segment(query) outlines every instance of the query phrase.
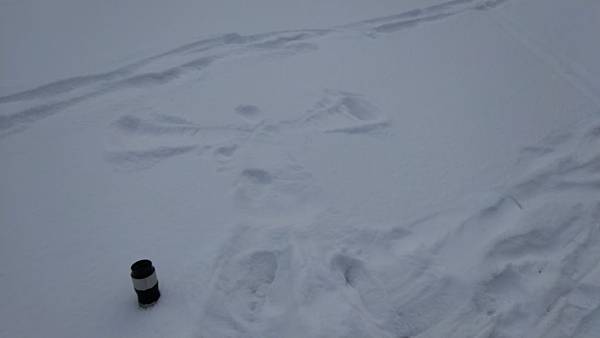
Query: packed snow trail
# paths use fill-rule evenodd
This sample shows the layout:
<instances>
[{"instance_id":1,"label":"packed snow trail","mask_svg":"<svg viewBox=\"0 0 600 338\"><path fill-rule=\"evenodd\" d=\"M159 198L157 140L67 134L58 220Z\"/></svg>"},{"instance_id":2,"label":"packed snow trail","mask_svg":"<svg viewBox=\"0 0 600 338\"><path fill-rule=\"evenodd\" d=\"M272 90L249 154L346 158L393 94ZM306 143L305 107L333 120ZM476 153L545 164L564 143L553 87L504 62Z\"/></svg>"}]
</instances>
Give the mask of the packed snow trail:
<instances>
[{"instance_id":1,"label":"packed snow trail","mask_svg":"<svg viewBox=\"0 0 600 338\"><path fill-rule=\"evenodd\" d=\"M258 34L219 34L132 62L105 73L78 76L0 97L0 258L0 337L334 337L577 337L594 337L600 328L600 223L600 124L593 80L574 71L576 63L557 52L563 45L538 48L517 29L507 32L503 19L526 4L520 1L457 0L425 5L395 14L318 29L289 30ZM138 310L128 274L129 264L139 258L151 258L156 266L163 296L155 308ZM547 7L559 6L557 1L547 1ZM540 26L553 27L550 19Z\"/></svg>"}]
</instances>

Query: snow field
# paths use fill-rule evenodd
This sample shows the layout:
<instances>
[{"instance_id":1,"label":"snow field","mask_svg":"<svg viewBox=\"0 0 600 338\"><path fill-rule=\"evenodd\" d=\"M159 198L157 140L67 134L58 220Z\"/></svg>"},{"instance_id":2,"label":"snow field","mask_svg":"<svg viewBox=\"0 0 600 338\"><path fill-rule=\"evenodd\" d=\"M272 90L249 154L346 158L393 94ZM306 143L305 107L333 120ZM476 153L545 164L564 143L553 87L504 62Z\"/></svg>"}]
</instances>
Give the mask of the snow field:
<instances>
[{"instance_id":1,"label":"snow field","mask_svg":"<svg viewBox=\"0 0 600 338\"><path fill-rule=\"evenodd\" d=\"M414 5L399 13L320 28L251 33L216 34L97 73L79 75L0 97L0 153L3 159L0 180L0 285L0 337L11 337L417 337L594 337L600 328L599 305L599 130L596 81L580 69L598 67L583 54L598 52L588 41L571 50L545 38L542 27L552 26L553 8L565 9L554 0L534 7L530 2L457 0ZM127 270L130 263L143 256L154 260L163 296L157 306L148 310L137 309Z\"/></svg>"}]
</instances>

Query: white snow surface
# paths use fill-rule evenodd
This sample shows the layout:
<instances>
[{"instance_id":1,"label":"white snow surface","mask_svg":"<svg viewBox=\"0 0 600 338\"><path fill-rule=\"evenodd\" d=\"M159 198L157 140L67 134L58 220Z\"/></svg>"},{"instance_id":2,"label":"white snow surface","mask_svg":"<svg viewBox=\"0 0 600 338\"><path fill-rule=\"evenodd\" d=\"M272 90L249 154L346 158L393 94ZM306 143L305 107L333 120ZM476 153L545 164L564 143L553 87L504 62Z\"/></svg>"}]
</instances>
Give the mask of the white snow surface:
<instances>
[{"instance_id":1,"label":"white snow surface","mask_svg":"<svg viewBox=\"0 0 600 338\"><path fill-rule=\"evenodd\" d=\"M418 1L314 0L306 1L128 0L0 0L0 337L72 337L307 338L466 337L589 338L600 336L600 44L600 2L584 0L438 0ZM156 266L162 297L153 308L139 309L128 272L131 262L150 257Z\"/></svg>"}]
</instances>

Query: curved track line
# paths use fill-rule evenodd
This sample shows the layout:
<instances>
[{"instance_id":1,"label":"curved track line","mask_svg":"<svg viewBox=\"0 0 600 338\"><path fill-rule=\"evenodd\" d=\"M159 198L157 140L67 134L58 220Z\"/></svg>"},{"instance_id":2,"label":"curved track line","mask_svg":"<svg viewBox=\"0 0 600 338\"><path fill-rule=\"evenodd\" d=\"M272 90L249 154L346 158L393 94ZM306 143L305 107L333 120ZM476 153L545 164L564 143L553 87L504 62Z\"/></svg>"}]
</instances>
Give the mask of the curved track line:
<instances>
[{"instance_id":1,"label":"curved track line","mask_svg":"<svg viewBox=\"0 0 600 338\"><path fill-rule=\"evenodd\" d=\"M204 39L181 46L157 55L146 58L108 72L74 77L60 80L28 90L0 97L0 104L33 102L31 106L16 112L0 115L0 134L7 135L17 129L22 130L29 124L57 113L69 107L87 100L123 89L163 85L196 73L205 69L215 62L236 55L258 52L276 52L284 50L300 52L294 49L300 43L315 43L315 39L332 34L339 34L345 31L358 29L369 35L391 33L424 23L437 21L469 11L492 9L508 0L454 0L431 6L412 10L394 15L370 19L328 29L289 30L250 35L226 34Z\"/></svg>"}]
</instances>

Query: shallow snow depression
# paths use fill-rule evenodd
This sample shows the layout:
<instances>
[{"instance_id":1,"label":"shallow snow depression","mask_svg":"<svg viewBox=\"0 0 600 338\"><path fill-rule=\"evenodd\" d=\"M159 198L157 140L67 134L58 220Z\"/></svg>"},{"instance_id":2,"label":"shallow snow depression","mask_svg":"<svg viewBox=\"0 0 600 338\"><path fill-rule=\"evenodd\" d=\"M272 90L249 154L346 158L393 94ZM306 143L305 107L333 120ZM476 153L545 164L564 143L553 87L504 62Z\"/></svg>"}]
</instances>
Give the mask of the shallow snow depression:
<instances>
[{"instance_id":1,"label":"shallow snow depression","mask_svg":"<svg viewBox=\"0 0 600 338\"><path fill-rule=\"evenodd\" d=\"M143 19L122 35L123 18L107 15L117 28L99 30L97 53L87 49L85 62L65 62L78 57L81 46L76 38L99 27L80 23L89 13L67 0L57 0L56 6L68 11L48 11L44 22L79 22L81 29L66 36L32 24L29 30L17 29L37 15L36 2L1 2L0 66L0 116L0 337L457 337L598 337L600 330L600 61L600 50L595 41L600 19L600 5L581 0L447 1L306 1L319 15L284 8L270 0L260 0L271 11L259 21L237 20L241 14L221 3L176 1L165 13L181 12L181 22L160 34ZM154 308L139 310L128 273L130 264L140 258L152 258L157 270L162 297ZM128 0L102 11L159 15L157 8ZM49 35L63 48L60 55L49 54L43 73L38 63ZM207 24L188 13L199 6L212 9L215 17Z\"/></svg>"}]
</instances>

